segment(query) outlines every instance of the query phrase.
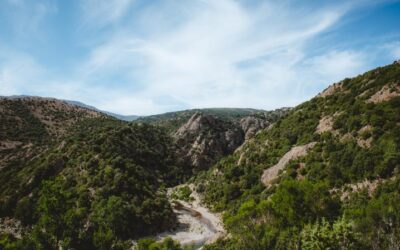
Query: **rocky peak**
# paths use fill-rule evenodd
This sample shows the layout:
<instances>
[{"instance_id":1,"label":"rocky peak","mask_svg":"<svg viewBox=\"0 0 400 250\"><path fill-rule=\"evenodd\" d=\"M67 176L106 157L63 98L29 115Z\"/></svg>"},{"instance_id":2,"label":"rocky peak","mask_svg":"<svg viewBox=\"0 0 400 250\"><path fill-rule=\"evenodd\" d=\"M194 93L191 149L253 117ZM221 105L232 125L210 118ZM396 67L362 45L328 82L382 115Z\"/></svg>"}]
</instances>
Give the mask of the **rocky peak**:
<instances>
[{"instance_id":1,"label":"rocky peak","mask_svg":"<svg viewBox=\"0 0 400 250\"><path fill-rule=\"evenodd\" d=\"M268 127L271 123L267 120L251 116L247 116L249 117L242 118L239 123L241 128L243 131L245 135L245 140L247 140L253 136L255 135L255 133L261 129Z\"/></svg>"},{"instance_id":2,"label":"rocky peak","mask_svg":"<svg viewBox=\"0 0 400 250\"><path fill-rule=\"evenodd\" d=\"M174 135L177 143L179 155L183 158L186 163L194 167L194 171L201 169L206 169L218 159L223 156L232 152L244 142L244 134L241 128L235 123L227 121L224 121L214 116L197 112L192 115L188 121L180 127Z\"/></svg>"},{"instance_id":3,"label":"rocky peak","mask_svg":"<svg viewBox=\"0 0 400 250\"><path fill-rule=\"evenodd\" d=\"M183 134L196 132L209 127L213 127L216 123L217 118L211 115L206 115L200 112L196 112L195 114L191 116L189 120L182 126L177 130L176 135L177 137L182 136Z\"/></svg>"},{"instance_id":4,"label":"rocky peak","mask_svg":"<svg viewBox=\"0 0 400 250\"><path fill-rule=\"evenodd\" d=\"M248 139L255 135L258 131L267 127L271 124L271 121L265 117L248 116L244 117L239 120L229 121L210 115L199 112L195 112L174 134L178 148L178 153L187 164L193 167L195 171L208 168L220 158L235 151L239 147Z\"/></svg>"}]
</instances>

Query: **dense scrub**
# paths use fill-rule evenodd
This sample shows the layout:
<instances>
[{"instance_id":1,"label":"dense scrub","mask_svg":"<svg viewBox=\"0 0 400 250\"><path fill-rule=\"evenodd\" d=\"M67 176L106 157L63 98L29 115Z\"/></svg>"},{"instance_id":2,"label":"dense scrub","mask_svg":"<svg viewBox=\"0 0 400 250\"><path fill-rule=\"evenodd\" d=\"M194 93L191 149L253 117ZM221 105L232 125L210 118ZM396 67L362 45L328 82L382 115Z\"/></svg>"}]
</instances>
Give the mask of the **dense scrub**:
<instances>
[{"instance_id":1,"label":"dense scrub","mask_svg":"<svg viewBox=\"0 0 400 250\"><path fill-rule=\"evenodd\" d=\"M374 102L371 97L386 87L392 92L399 92L400 78L400 65L394 64L365 73L352 79L347 79L336 85L336 90L329 94L318 96L292 110L288 116L276 123L274 127L263 131L236 153L221 160L207 173L197 177L198 191L202 192L206 202L218 211L225 211L225 224L234 237L212 244L206 249L295 249L299 247L305 249L386 249L399 243L400 219L397 206L400 196L398 189L400 162L400 97L382 98ZM272 186L267 188L261 183L260 178L264 170L276 164L283 155L296 145L303 145L312 142L317 143L305 156L291 160ZM377 180L379 188L376 192L369 185L366 192L354 192L345 188L364 181L371 183ZM320 133L317 129L326 116L332 120L332 125L327 124ZM345 193L355 194L344 200Z\"/></svg>"},{"instance_id":2,"label":"dense scrub","mask_svg":"<svg viewBox=\"0 0 400 250\"><path fill-rule=\"evenodd\" d=\"M27 227L23 239L16 242L8 236L7 240L19 247L31 246L36 249L54 249L62 246L67 249L125 249L131 245L130 240L172 228L176 225L176 218L165 195L164 187L178 183L182 168L175 157L171 138L161 129L146 124L129 124L106 118L86 119L72 127L68 135L35 159L25 162L26 165L14 173L16 177L9 180L4 179L4 190L2 190L1 214L17 218Z\"/></svg>"}]
</instances>

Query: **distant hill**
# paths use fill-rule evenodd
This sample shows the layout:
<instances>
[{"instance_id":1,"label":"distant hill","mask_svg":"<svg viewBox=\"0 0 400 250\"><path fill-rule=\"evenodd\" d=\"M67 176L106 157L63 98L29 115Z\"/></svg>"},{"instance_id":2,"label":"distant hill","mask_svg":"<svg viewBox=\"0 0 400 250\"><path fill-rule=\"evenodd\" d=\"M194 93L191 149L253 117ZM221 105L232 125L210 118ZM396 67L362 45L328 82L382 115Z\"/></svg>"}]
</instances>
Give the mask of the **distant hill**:
<instances>
[{"instance_id":1,"label":"distant hill","mask_svg":"<svg viewBox=\"0 0 400 250\"><path fill-rule=\"evenodd\" d=\"M120 120L127 121L133 121L139 118L141 116L131 115L122 115L106 111L100 110L97 108L93 106L87 105L81 102L76 101L66 100L68 103L83 107L101 112L113 117L114 117Z\"/></svg>"},{"instance_id":2,"label":"distant hill","mask_svg":"<svg viewBox=\"0 0 400 250\"><path fill-rule=\"evenodd\" d=\"M38 140L36 136L41 135L43 139L49 136L54 136L58 137L64 134L67 129L81 120L88 118L102 117L107 115L93 109L77 105L71 105L69 102L52 98L46 98L27 96L13 96L9 97L0 97L0 101L1 131L0 135L3 140L7 139L20 140L18 139L29 140Z\"/></svg>"},{"instance_id":3,"label":"distant hill","mask_svg":"<svg viewBox=\"0 0 400 250\"><path fill-rule=\"evenodd\" d=\"M131 115L122 115L102 110L99 109L93 106L77 101L69 100L65 100L53 98L44 98L46 99L53 100L64 101L67 103L81 107L95 111L114 117L120 120L129 121L133 121L140 117L141 116ZM0 98L5 99L16 99L35 98L42 98L44 97L39 97L24 95L15 95L11 96L0 96Z\"/></svg>"},{"instance_id":4,"label":"distant hill","mask_svg":"<svg viewBox=\"0 0 400 250\"><path fill-rule=\"evenodd\" d=\"M181 126L189 120L194 114L199 113L206 115L210 115L222 120L227 121L237 121L245 117L250 116L271 119L274 115L279 115L280 110L283 113L290 109L288 108L277 109L276 111L270 111L254 109L244 108L206 108L204 109L194 109L172 112L162 114L146 116L138 118L135 122L142 122L161 126L167 129L168 131L173 132L177 130Z\"/></svg>"}]
</instances>

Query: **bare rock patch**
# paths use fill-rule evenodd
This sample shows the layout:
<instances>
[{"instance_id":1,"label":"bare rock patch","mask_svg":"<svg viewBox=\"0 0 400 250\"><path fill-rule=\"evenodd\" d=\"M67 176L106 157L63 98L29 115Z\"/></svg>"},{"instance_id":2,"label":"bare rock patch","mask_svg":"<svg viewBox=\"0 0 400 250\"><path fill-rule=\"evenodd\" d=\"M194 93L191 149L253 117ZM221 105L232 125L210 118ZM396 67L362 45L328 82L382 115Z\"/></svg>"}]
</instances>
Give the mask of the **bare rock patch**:
<instances>
[{"instance_id":1,"label":"bare rock patch","mask_svg":"<svg viewBox=\"0 0 400 250\"><path fill-rule=\"evenodd\" d=\"M261 178L262 183L266 186L268 186L278 177L279 171L283 170L287 163L291 160L293 160L303 156L307 155L308 151L316 145L316 142L311 142L311 143L299 146L295 146L281 158L277 164L265 170L264 170L263 174Z\"/></svg>"},{"instance_id":2,"label":"bare rock patch","mask_svg":"<svg viewBox=\"0 0 400 250\"><path fill-rule=\"evenodd\" d=\"M375 104L387 101L395 97L400 96L400 83L395 83L397 84L390 85L386 85L382 87L382 89L377 92L370 97L366 102L369 103L375 103Z\"/></svg>"},{"instance_id":3,"label":"bare rock patch","mask_svg":"<svg viewBox=\"0 0 400 250\"><path fill-rule=\"evenodd\" d=\"M320 134L324 132L332 131L333 129L334 120L332 116L325 116L321 118L318 125L316 129L316 133Z\"/></svg>"},{"instance_id":4,"label":"bare rock patch","mask_svg":"<svg viewBox=\"0 0 400 250\"><path fill-rule=\"evenodd\" d=\"M333 94L337 91L342 89L343 87L342 83L340 82L338 83L336 83L330 86L324 90L324 91L317 95L319 97L320 97L324 98Z\"/></svg>"}]
</instances>

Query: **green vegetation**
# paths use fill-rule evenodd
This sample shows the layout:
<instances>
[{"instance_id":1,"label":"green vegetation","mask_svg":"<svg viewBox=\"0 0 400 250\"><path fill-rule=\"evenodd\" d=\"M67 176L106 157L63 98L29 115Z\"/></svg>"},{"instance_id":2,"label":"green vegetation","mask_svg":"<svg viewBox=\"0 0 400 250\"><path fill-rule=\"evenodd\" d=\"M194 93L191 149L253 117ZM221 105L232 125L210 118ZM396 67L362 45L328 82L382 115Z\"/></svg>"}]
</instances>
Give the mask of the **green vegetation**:
<instances>
[{"instance_id":1,"label":"green vegetation","mask_svg":"<svg viewBox=\"0 0 400 250\"><path fill-rule=\"evenodd\" d=\"M359 234L361 241L367 243L368 248L377 249L396 249L400 244L400 196L399 192L400 188L400 176L396 175L397 178L391 179L379 186L372 196L369 196L367 190L358 193L354 193L350 199L344 203L344 214L354 221L355 229Z\"/></svg>"},{"instance_id":2,"label":"green vegetation","mask_svg":"<svg viewBox=\"0 0 400 250\"><path fill-rule=\"evenodd\" d=\"M47 132L44 124L36 117L30 111L27 105L23 101L19 100L14 100L0 99L0 104L3 109L7 110L7 112L0 112L0 141L12 140L13 141L36 142L41 142L48 139L48 132Z\"/></svg>"},{"instance_id":3,"label":"green vegetation","mask_svg":"<svg viewBox=\"0 0 400 250\"><path fill-rule=\"evenodd\" d=\"M162 130L146 124L129 124L107 118L84 119L71 128L66 137L37 157L21 163L25 165L15 170L8 169L15 176L8 179L4 178L0 213L21 220L25 226L33 227L25 232L23 240L15 242L10 238L4 238L3 246L15 244L30 245L37 249L56 249L60 245L67 249L128 249L132 240L176 227L176 218L166 197L164 188L176 184L180 179L182 166L176 165L178 161L175 157L171 138Z\"/></svg>"},{"instance_id":4,"label":"green vegetation","mask_svg":"<svg viewBox=\"0 0 400 250\"><path fill-rule=\"evenodd\" d=\"M195 249L189 246L185 247L183 247L176 241L168 237L163 240L157 243L154 239L150 238L146 238L139 240L135 248L135 250L186 250Z\"/></svg>"},{"instance_id":5,"label":"green vegetation","mask_svg":"<svg viewBox=\"0 0 400 250\"><path fill-rule=\"evenodd\" d=\"M389 249L399 243L400 222L398 205L400 197L395 183L399 183L400 161L400 97L394 97L376 104L367 100L386 85L392 88L397 88L400 80L400 65L394 64L371 71L352 79L345 79L336 92L325 97L317 97L293 109L288 116L277 122L272 129L263 131L236 153L221 160L207 173L200 174L197 178L198 189L204 196L204 201L218 211L225 211L224 221L232 237L210 245L205 249L299 249ZM317 144L304 156L290 161L273 186L267 189L260 181L263 170L273 166L293 146L306 144L312 142ZM344 185L379 180L391 180L381 184L377 191L356 192L347 199L340 198L344 192L350 192ZM320 120L325 117L333 119L333 127L321 133L316 133Z\"/></svg>"},{"instance_id":6,"label":"green vegetation","mask_svg":"<svg viewBox=\"0 0 400 250\"><path fill-rule=\"evenodd\" d=\"M171 198L177 200L183 200L189 202L193 201L194 199L194 198L190 196L192 192L192 191L189 186L185 186L187 185L180 187L172 193Z\"/></svg>"}]
</instances>

